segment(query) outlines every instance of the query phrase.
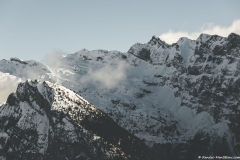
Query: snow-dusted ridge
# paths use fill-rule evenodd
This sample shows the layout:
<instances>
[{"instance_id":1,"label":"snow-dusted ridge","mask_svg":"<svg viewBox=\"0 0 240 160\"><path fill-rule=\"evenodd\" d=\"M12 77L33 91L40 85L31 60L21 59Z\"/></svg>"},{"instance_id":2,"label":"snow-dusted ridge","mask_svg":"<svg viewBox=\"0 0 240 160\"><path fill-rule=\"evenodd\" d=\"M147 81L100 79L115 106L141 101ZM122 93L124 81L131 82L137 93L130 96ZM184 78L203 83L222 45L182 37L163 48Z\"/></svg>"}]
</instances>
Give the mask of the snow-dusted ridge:
<instances>
[{"instance_id":1,"label":"snow-dusted ridge","mask_svg":"<svg viewBox=\"0 0 240 160\"><path fill-rule=\"evenodd\" d=\"M129 159L158 159L154 153L143 142L120 127L108 116L77 94L66 88L46 81L42 82L29 80L23 83L19 83L16 93L10 94L6 103L0 107L0 119L2 123L0 127L0 152L3 159L27 159L31 156L31 159L61 159L65 158L70 159L107 159L112 158Z\"/></svg>"}]
</instances>

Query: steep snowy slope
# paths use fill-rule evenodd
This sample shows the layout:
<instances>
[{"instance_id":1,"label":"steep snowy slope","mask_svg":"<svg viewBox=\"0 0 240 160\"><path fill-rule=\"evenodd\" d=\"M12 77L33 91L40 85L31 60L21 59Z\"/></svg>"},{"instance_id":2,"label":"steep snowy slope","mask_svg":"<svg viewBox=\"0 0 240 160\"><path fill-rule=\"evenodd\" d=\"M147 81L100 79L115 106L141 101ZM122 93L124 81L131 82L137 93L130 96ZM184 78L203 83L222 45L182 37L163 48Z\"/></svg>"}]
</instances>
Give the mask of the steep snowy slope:
<instances>
[{"instance_id":1,"label":"steep snowy slope","mask_svg":"<svg viewBox=\"0 0 240 160\"><path fill-rule=\"evenodd\" d=\"M60 60L61 67L56 69L42 70L44 72L39 72L39 77L51 77L49 79L73 90L92 103L110 116L121 126L144 141L151 147L158 151L164 159L195 159L200 155L240 155L240 135L239 122L240 120L239 91L240 36L233 33L226 37L214 36L203 34L196 40L190 40L186 38L181 38L178 42L171 45L167 44L155 36L146 44L137 43L131 47L127 53L123 53L116 51L99 50L91 51L84 49L78 52L64 56ZM16 77L18 73L11 72ZM0 71L7 72L3 70L0 67ZM12 63L11 67L15 68Z\"/></svg>"},{"instance_id":2,"label":"steep snowy slope","mask_svg":"<svg viewBox=\"0 0 240 160\"><path fill-rule=\"evenodd\" d=\"M107 115L96 108L87 101L72 91L49 82L40 83L37 81L28 81L19 84L16 93L12 93L8 98L6 104L0 107L0 119L1 123L0 130L0 153L1 159L88 159L157 159L153 152L140 140L127 132L127 131L120 127L110 118Z\"/></svg>"}]
</instances>

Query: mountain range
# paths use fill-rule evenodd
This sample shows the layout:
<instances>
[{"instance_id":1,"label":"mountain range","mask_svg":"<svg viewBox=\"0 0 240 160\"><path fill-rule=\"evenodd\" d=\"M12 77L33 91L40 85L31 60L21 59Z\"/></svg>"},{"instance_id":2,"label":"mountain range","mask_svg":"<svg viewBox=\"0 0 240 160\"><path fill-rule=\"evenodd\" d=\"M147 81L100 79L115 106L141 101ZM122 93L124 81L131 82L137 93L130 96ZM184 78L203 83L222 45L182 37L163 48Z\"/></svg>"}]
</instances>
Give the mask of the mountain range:
<instances>
[{"instance_id":1,"label":"mountain range","mask_svg":"<svg viewBox=\"0 0 240 160\"><path fill-rule=\"evenodd\" d=\"M144 44L136 43L126 52L103 50L96 50L90 51L83 49L73 54L51 57L47 61L47 65L34 61L24 61L18 58L0 61L0 77L1 83L10 84L4 88L17 88L16 92L10 94L0 108L1 129L0 134L0 155L2 159L115 159L198 159L198 156L240 156L240 103L239 99L240 89L240 36L232 32L227 38L216 35L201 34L195 41L187 38L180 38L177 42L170 45L161 40L157 36L153 36L149 42Z\"/></svg>"}]
</instances>

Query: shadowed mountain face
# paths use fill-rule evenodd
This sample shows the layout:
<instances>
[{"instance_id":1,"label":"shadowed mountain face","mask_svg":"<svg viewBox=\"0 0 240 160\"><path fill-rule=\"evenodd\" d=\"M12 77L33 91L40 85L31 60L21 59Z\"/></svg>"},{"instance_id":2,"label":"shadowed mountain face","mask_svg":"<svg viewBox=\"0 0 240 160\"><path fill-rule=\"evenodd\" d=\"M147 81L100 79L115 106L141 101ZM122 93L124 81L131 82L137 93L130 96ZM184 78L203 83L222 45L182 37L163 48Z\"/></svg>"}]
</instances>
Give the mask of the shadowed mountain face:
<instances>
[{"instance_id":1,"label":"shadowed mountain face","mask_svg":"<svg viewBox=\"0 0 240 160\"><path fill-rule=\"evenodd\" d=\"M60 86L47 82L39 83L36 81L27 81L24 83L19 83L16 93L12 93L8 98L6 103L0 109L1 130L0 131L0 154L2 159L87 159L157 159L154 153L139 139L131 134L121 127L108 116L96 108L87 101L72 91Z\"/></svg>"},{"instance_id":2,"label":"shadowed mountain face","mask_svg":"<svg viewBox=\"0 0 240 160\"><path fill-rule=\"evenodd\" d=\"M192 40L185 38L180 38L178 42L170 45L161 40L155 36L146 44L136 43L125 53L114 51L101 50L89 51L84 49L56 60L59 68L54 67L46 67L40 63L29 61L22 61L16 58L9 61L4 60L0 61L0 72L9 73L15 76L23 79L27 79L32 71L35 77L43 81L48 80L59 84L74 91L89 101L111 118L119 125L143 141L158 154L158 156L164 159L196 159L200 155L210 155L214 156L219 155L240 155L240 131L239 127L240 117L240 104L239 100L240 92L240 36L233 33L226 37L222 37L214 35L201 34L197 40ZM92 123L84 128L102 137L106 134L100 130L107 130ZM90 123L88 119L95 119L86 115L86 118L78 123L82 126ZM23 69L28 70L27 74L20 74ZM101 120L104 124L109 121L102 117ZM34 63L34 67L30 67Z\"/></svg>"}]
</instances>

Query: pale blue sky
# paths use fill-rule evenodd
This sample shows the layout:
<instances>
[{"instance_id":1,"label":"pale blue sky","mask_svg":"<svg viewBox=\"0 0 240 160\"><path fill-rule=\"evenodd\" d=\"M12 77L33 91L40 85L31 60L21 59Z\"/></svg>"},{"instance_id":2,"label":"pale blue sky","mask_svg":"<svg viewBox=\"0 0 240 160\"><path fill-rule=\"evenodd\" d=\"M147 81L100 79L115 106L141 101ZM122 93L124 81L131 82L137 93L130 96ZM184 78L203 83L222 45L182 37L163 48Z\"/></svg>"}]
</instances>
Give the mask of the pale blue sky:
<instances>
[{"instance_id":1,"label":"pale blue sky","mask_svg":"<svg viewBox=\"0 0 240 160\"><path fill-rule=\"evenodd\" d=\"M91 50L96 49L100 49L117 50L125 52L136 42L144 43L149 41L152 35L160 35L171 30L175 31L198 32L202 28L204 24L211 23L221 26L230 26L234 20L240 19L240 1L236 0L229 1L225 0L198 1L188 0L179 1L141 0L94 0L6 0L0 0L0 59L8 59L11 57L18 57L25 60L34 60L41 61L45 55L50 53L57 49L69 53L73 53L84 48Z\"/></svg>"}]
</instances>

